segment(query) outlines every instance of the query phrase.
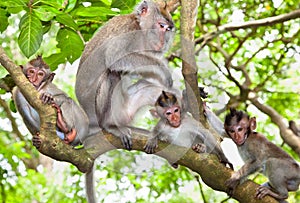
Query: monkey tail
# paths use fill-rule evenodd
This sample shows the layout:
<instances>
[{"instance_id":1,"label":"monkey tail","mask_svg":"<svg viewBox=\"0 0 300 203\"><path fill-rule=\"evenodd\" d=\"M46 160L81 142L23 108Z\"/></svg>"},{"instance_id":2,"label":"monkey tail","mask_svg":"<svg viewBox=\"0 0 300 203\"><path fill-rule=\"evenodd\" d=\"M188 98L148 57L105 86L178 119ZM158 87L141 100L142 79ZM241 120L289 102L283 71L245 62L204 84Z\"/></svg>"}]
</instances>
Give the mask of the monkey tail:
<instances>
[{"instance_id":1,"label":"monkey tail","mask_svg":"<svg viewBox=\"0 0 300 203\"><path fill-rule=\"evenodd\" d=\"M96 200L94 186L94 165L90 171L86 173L85 177L86 191L86 195L88 203L96 203Z\"/></svg>"}]
</instances>

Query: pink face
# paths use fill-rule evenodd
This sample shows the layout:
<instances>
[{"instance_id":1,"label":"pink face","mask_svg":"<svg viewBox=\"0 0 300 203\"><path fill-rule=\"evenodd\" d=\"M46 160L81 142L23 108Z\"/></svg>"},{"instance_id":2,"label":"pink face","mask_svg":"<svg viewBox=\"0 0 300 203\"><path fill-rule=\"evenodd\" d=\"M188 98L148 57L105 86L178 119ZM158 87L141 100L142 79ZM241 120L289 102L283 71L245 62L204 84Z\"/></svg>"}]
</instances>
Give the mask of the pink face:
<instances>
[{"instance_id":1,"label":"pink face","mask_svg":"<svg viewBox=\"0 0 300 203\"><path fill-rule=\"evenodd\" d=\"M43 80L45 77L46 73L38 67L30 66L26 71L26 75L29 81L33 84L35 88L38 88L41 84Z\"/></svg>"},{"instance_id":2,"label":"pink face","mask_svg":"<svg viewBox=\"0 0 300 203\"><path fill-rule=\"evenodd\" d=\"M228 134L236 144L237 145L243 145L246 140L248 136L248 131L250 124L249 126L250 120L249 122L247 118L243 118L238 124L226 127L226 130Z\"/></svg>"},{"instance_id":3,"label":"pink face","mask_svg":"<svg viewBox=\"0 0 300 203\"><path fill-rule=\"evenodd\" d=\"M168 121L169 125L171 125L171 126L176 128L180 126L181 122L181 118L180 107L178 106L173 106L169 108L167 108L167 109L164 113L165 116Z\"/></svg>"}]
</instances>

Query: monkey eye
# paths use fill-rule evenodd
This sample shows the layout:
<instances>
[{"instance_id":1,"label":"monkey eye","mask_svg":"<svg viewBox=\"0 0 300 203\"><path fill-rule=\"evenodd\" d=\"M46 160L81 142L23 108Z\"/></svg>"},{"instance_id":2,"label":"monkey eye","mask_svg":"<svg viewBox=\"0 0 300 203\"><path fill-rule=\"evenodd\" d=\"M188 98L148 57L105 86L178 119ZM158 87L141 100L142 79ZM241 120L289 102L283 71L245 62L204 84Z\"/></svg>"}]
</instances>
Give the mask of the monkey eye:
<instances>
[{"instance_id":1,"label":"monkey eye","mask_svg":"<svg viewBox=\"0 0 300 203\"><path fill-rule=\"evenodd\" d=\"M28 73L32 73L36 72L32 69L28 70Z\"/></svg>"},{"instance_id":2,"label":"monkey eye","mask_svg":"<svg viewBox=\"0 0 300 203\"><path fill-rule=\"evenodd\" d=\"M238 132L240 132L244 130L242 129L244 128L240 127L238 128Z\"/></svg>"},{"instance_id":3,"label":"monkey eye","mask_svg":"<svg viewBox=\"0 0 300 203\"><path fill-rule=\"evenodd\" d=\"M44 73L43 72L39 72L38 75L40 76L44 76Z\"/></svg>"},{"instance_id":4,"label":"monkey eye","mask_svg":"<svg viewBox=\"0 0 300 203\"><path fill-rule=\"evenodd\" d=\"M228 131L231 133L234 133L235 131L236 130L232 129Z\"/></svg>"},{"instance_id":5,"label":"monkey eye","mask_svg":"<svg viewBox=\"0 0 300 203\"><path fill-rule=\"evenodd\" d=\"M174 111L175 113L179 112L179 109L177 107Z\"/></svg>"},{"instance_id":6,"label":"monkey eye","mask_svg":"<svg viewBox=\"0 0 300 203\"><path fill-rule=\"evenodd\" d=\"M166 115L171 115L173 113L170 112L166 112Z\"/></svg>"},{"instance_id":7,"label":"monkey eye","mask_svg":"<svg viewBox=\"0 0 300 203\"><path fill-rule=\"evenodd\" d=\"M160 27L166 29L168 31L172 30L171 29L169 25L165 23L159 23Z\"/></svg>"}]
</instances>

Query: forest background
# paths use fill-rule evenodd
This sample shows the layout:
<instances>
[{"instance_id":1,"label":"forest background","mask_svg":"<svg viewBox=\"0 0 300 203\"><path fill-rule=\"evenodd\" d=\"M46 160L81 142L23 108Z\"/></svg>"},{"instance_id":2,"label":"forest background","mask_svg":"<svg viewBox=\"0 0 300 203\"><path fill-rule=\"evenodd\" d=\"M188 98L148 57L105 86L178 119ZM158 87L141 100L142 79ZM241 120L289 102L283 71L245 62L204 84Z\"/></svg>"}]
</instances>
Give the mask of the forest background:
<instances>
[{"instance_id":1,"label":"forest background","mask_svg":"<svg viewBox=\"0 0 300 203\"><path fill-rule=\"evenodd\" d=\"M198 83L210 94L206 101L209 106L222 120L229 107L235 107L246 111L252 116L257 116L258 131L263 133L269 140L280 146L299 162L300 148L300 138L292 133L288 128L288 120L294 120L300 125L299 97L300 89L299 79L300 75L300 2L293 0L275 0L215 1L211 0L189 1L182 0L180 6L176 0L167 1L177 9L172 14L176 29L175 39L170 50L166 55L177 85L183 90L184 84L182 74L182 36L194 42L194 54ZM23 64L40 53L56 74L54 83L75 99L74 88L75 77L78 64L85 43L92 37L96 30L113 16L132 12L136 1L114 0L39 0L5 0L0 2L0 44L2 48L0 52L1 64L5 54L17 65ZM84 190L84 176L75 166L68 163L55 161L43 155L32 146L31 138L13 104L11 96L12 80L4 66L0 66L0 194L0 202L86 202ZM148 155L141 151L127 151L119 149L107 152L96 160L96 183L97 197L100 202L238 202L224 193L224 186L216 187L200 180L208 178L213 182L219 181L205 171L195 173L187 167L182 166L174 170L166 160L153 155ZM225 139L222 145L227 156L234 164L237 170L242 164L234 145L229 139ZM136 124L150 130L156 122L149 116L137 121ZM300 200L300 191L290 193L289 202L296 202ZM257 183L262 183L267 180L264 176L256 174L250 177ZM245 195L241 193L233 197L242 203ZM190 11L197 11L188 16L185 8L190 6Z\"/></svg>"}]
</instances>

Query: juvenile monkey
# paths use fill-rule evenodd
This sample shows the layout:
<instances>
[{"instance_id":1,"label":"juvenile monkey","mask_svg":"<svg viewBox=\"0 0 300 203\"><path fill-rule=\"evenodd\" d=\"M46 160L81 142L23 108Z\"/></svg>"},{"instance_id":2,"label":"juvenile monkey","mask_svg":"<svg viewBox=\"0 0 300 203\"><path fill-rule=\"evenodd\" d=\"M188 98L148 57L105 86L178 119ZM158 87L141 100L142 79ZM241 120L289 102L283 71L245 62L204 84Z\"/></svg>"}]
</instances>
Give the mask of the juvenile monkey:
<instances>
[{"instance_id":1,"label":"juvenile monkey","mask_svg":"<svg viewBox=\"0 0 300 203\"><path fill-rule=\"evenodd\" d=\"M102 129L120 137L122 142L126 149L132 149L131 134L133 128L129 125L138 110L145 105L153 105L157 97L160 93L162 89L167 89L172 87L172 78L166 62L162 57L167 50L172 40L174 25L170 15L165 7L162 8L150 0L144 0L138 5L133 13L114 17L105 24L91 40L86 46L82 56L77 74L76 85L76 94L80 104L86 112L90 120L89 129L89 135L97 134ZM123 79L136 82L130 82L131 85L124 87Z\"/></svg>"},{"instance_id":2,"label":"juvenile monkey","mask_svg":"<svg viewBox=\"0 0 300 203\"><path fill-rule=\"evenodd\" d=\"M88 135L88 119L82 108L78 105L69 97L52 83L54 75L50 70L48 65L43 60L41 56L36 57L38 58L32 60L25 65L21 67L25 75L28 79L41 95L40 98L44 104L51 104L57 111L57 134L66 144L77 145ZM40 130L40 119L38 113L28 102L18 88L16 88L13 94L13 98L17 108L31 134L33 135L33 143L37 148L41 145L41 141L38 135Z\"/></svg>"},{"instance_id":3,"label":"juvenile monkey","mask_svg":"<svg viewBox=\"0 0 300 203\"><path fill-rule=\"evenodd\" d=\"M161 118L158 123L153 130L151 136L148 140L144 148L147 153L153 153L155 148L157 148L157 141L160 140L169 142L173 144L189 148L193 148L196 152L204 152L216 154L222 163L227 164L233 169L232 164L228 161L223 152L220 145L211 133L199 122L194 119L182 110L181 100L178 100L175 94L168 92L162 91L162 94L158 98L155 104L156 110L152 111L155 113Z\"/></svg>"},{"instance_id":4,"label":"juvenile monkey","mask_svg":"<svg viewBox=\"0 0 300 203\"><path fill-rule=\"evenodd\" d=\"M282 202L288 197L288 191L297 191L300 183L300 168L293 158L280 148L274 144L267 140L266 136L254 131L256 128L256 117L249 118L251 117L242 111L238 111L234 109L230 109L230 113L226 115L224 126L226 132L230 138L234 141L238 148L239 152L245 163L240 170L232 174L231 178L226 181L226 185L228 186L230 195L242 179L253 173L262 169L263 174L268 177L269 181L258 188L256 192L256 198L261 199L267 195L271 196Z\"/></svg>"}]
</instances>

